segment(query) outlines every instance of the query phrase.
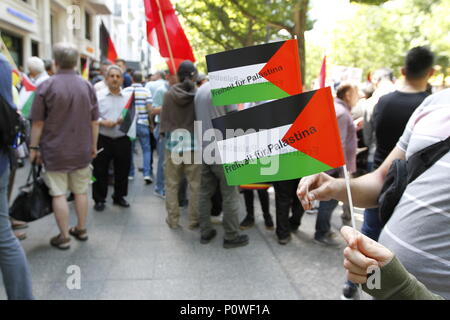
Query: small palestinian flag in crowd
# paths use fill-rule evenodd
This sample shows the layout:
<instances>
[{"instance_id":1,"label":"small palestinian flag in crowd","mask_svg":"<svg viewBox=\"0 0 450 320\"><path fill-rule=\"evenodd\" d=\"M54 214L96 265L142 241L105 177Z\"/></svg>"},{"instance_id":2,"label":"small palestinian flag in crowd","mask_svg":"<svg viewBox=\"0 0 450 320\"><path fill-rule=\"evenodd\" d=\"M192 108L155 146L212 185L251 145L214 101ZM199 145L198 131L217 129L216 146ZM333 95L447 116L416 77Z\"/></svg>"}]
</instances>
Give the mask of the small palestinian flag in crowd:
<instances>
[{"instance_id":1,"label":"small palestinian flag in crowd","mask_svg":"<svg viewBox=\"0 0 450 320\"><path fill-rule=\"evenodd\" d=\"M210 81L213 104L217 106L250 102L278 99L302 93L302 83L297 40L286 40L288 41L277 42L243 48L219 53L206 56L208 75Z\"/></svg>"},{"instance_id":2,"label":"small palestinian flag in crowd","mask_svg":"<svg viewBox=\"0 0 450 320\"><path fill-rule=\"evenodd\" d=\"M213 119L213 126L222 133L216 135L217 144L228 185L243 185L256 183L289 180L333 169L344 165L345 163L331 90L327 87L322 89L292 96L260 105L256 108L252 108ZM225 132L230 129L235 130L234 137L227 137Z\"/></svg>"},{"instance_id":3,"label":"small palestinian flag in crowd","mask_svg":"<svg viewBox=\"0 0 450 320\"><path fill-rule=\"evenodd\" d=\"M136 117L135 96L135 92L133 91L126 105L122 111L121 118L122 116L123 121L121 125L120 126L119 130L127 135L133 140L136 138Z\"/></svg>"},{"instance_id":4,"label":"small palestinian flag in crowd","mask_svg":"<svg viewBox=\"0 0 450 320\"><path fill-rule=\"evenodd\" d=\"M90 68L89 66L90 62L89 64L89 58L87 58L82 71L82 78L88 81L89 79Z\"/></svg>"},{"instance_id":5,"label":"small palestinian flag in crowd","mask_svg":"<svg viewBox=\"0 0 450 320\"><path fill-rule=\"evenodd\" d=\"M35 92L37 88L31 81L26 74L23 74L22 81L22 88L19 95L19 108L21 111L23 117L28 119L35 96Z\"/></svg>"}]
</instances>

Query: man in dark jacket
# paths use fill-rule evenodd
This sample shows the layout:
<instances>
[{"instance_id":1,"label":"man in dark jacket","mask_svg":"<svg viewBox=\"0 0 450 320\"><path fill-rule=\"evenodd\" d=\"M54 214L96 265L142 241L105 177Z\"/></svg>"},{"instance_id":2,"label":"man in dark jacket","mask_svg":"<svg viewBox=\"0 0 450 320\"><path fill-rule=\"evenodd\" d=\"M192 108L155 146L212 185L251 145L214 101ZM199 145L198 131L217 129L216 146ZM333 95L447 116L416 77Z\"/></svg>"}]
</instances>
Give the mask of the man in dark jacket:
<instances>
[{"instance_id":1,"label":"man in dark jacket","mask_svg":"<svg viewBox=\"0 0 450 320\"><path fill-rule=\"evenodd\" d=\"M170 228L174 229L179 228L179 218L180 214L179 209L178 192L180 184L184 175L186 176L189 187L189 204L188 211L190 223L189 228L193 229L199 227L198 218L198 194L200 186L200 178L201 168L197 143L194 138L194 126L195 114L194 99L196 91L195 79L198 73L196 68L191 61L186 60L180 64L177 74L179 82L171 87L164 97L163 107L161 115L161 121L160 132L166 137L165 156L165 178L166 200L166 207L168 215L166 221Z\"/></svg>"}]
</instances>

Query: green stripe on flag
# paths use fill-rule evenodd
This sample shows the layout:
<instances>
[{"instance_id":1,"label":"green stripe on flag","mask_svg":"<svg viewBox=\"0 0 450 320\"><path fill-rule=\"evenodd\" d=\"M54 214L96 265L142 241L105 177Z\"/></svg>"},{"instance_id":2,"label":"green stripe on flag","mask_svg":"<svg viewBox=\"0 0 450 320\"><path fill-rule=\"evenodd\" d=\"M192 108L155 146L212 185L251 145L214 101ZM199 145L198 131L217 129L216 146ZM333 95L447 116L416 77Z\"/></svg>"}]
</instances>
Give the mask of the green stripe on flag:
<instances>
[{"instance_id":1,"label":"green stripe on flag","mask_svg":"<svg viewBox=\"0 0 450 320\"><path fill-rule=\"evenodd\" d=\"M35 96L35 92L32 92L25 103L24 104L21 111L24 118L29 118L30 113L31 109Z\"/></svg>"},{"instance_id":2,"label":"green stripe on flag","mask_svg":"<svg viewBox=\"0 0 450 320\"><path fill-rule=\"evenodd\" d=\"M223 165L228 185L242 185L251 183L266 182L289 180L302 177L329 170L333 168L299 151L262 158L257 160L252 163L244 164L241 161L239 167L232 163Z\"/></svg>"},{"instance_id":3,"label":"green stripe on flag","mask_svg":"<svg viewBox=\"0 0 450 320\"><path fill-rule=\"evenodd\" d=\"M264 82L262 83L234 87L230 89L226 88L222 88L216 89L211 90L212 96L213 104L218 106L221 105L226 105L245 102L251 102L269 100L282 98L290 96L289 94L282 90L272 83L268 82Z\"/></svg>"}]
</instances>

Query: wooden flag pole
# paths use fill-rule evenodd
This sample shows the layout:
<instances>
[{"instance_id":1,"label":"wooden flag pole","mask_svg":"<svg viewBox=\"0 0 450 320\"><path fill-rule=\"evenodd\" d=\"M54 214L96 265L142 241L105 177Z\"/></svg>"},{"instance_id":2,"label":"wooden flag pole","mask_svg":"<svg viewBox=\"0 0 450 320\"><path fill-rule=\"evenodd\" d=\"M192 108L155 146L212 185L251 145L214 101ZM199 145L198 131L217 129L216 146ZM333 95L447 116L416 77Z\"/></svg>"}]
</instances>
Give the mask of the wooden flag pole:
<instances>
[{"instance_id":1,"label":"wooden flag pole","mask_svg":"<svg viewBox=\"0 0 450 320\"><path fill-rule=\"evenodd\" d=\"M175 62L174 60L172 51L169 40L165 24L164 19L161 8L159 0L156 0L157 5L158 7L158 11L161 22L163 29L164 36L165 38L166 44L168 48L170 58L174 72L175 75L177 73Z\"/></svg>"}]
</instances>

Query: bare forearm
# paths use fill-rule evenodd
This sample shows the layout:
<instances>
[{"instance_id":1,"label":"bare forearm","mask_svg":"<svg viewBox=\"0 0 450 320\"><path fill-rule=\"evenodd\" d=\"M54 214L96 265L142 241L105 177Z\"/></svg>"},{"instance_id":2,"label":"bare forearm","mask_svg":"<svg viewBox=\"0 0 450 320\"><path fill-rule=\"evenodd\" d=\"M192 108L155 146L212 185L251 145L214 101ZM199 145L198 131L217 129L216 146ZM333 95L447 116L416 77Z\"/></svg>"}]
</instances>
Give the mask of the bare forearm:
<instances>
[{"instance_id":1,"label":"bare forearm","mask_svg":"<svg viewBox=\"0 0 450 320\"><path fill-rule=\"evenodd\" d=\"M92 137L93 147L97 147L99 131L99 122L97 121L93 121L91 125L92 127Z\"/></svg>"},{"instance_id":2,"label":"bare forearm","mask_svg":"<svg viewBox=\"0 0 450 320\"><path fill-rule=\"evenodd\" d=\"M43 130L44 126L44 121L33 121L32 126L31 133L30 146L35 147L36 147L39 145Z\"/></svg>"}]
</instances>

